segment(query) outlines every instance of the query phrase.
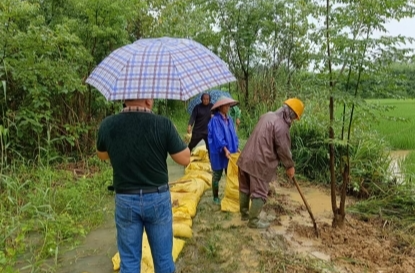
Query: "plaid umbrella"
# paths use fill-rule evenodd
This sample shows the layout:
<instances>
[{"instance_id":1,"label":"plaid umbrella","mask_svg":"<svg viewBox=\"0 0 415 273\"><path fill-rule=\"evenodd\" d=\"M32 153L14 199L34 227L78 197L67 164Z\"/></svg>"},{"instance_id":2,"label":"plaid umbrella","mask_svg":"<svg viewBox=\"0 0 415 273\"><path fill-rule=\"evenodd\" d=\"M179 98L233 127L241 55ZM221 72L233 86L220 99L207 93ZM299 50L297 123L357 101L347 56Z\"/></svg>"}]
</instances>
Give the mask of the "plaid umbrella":
<instances>
[{"instance_id":1,"label":"plaid umbrella","mask_svg":"<svg viewBox=\"0 0 415 273\"><path fill-rule=\"evenodd\" d=\"M213 91L204 92L210 94L211 98L211 103L215 104L217 100L222 96L229 97L227 98L232 98L229 92L224 91L220 90L211 90ZM191 115L194 108L197 104L201 103L201 99L202 93L200 93L192 99L189 103L187 108L187 112Z\"/></svg>"},{"instance_id":2,"label":"plaid umbrella","mask_svg":"<svg viewBox=\"0 0 415 273\"><path fill-rule=\"evenodd\" d=\"M202 91L236 80L225 63L208 49L202 45L194 41L186 39L164 37L162 38L141 39L115 50L96 67L88 78L86 82L96 88L109 100L144 99L163 99L186 100Z\"/></svg>"}]
</instances>

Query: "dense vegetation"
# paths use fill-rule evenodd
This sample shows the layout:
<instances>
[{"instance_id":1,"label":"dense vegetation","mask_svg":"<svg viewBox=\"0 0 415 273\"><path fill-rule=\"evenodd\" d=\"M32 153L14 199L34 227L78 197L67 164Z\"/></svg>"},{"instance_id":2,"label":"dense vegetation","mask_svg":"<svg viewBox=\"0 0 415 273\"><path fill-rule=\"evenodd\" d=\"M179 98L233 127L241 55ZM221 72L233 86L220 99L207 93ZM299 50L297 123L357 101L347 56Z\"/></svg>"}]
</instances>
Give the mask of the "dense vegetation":
<instances>
[{"instance_id":1,"label":"dense vegetation","mask_svg":"<svg viewBox=\"0 0 415 273\"><path fill-rule=\"evenodd\" d=\"M101 118L119 111L120 103L107 102L97 91L83 82L96 65L113 50L140 38L166 36L189 37L205 45L226 61L237 78L237 82L221 87L228 90L240 101L243 112L240 138L247 138L262 113L278 108L287 97L298 96L307 104L304 118L293 126L293 154L296 160L298 173L313 181L347 186L347 190L363 197L380 198L396 197L402 189L396 190L388 170L390 149L415 149L413 138L414 122L408 109L402 111L401 102L375 103L364 99L415 98L415 67L413 51L406 43L412 43L412 38L388 36L385 32L385 21L414 16L414 5L410 0L314 1L264 1L232 0L225 1L163 0L144 1L76 0L3 0L0 4L0 150L0 232L7 235L0 239L0 269L9 264L10 273L18 255L28 250L33 253L28 262L35 268L44 257L57 256L60 244L98 224L102 218L102 212L91 218L91 211L97 211L103 206L107 181L111 179L107 165L90 158L94 153L96 132ZM186 125L185 102L157 101L155 111L172 117L182 134ZM27 249L26 244L33 234L40 234L41 240L31 249ZM413 171L413 153L403 165L404 170ZM373 38L374 31L383 32L383 36ZM332 177L331 158L335 172ZM70 170L70 175L59 169Z\"/></svg>"}]
</instances>

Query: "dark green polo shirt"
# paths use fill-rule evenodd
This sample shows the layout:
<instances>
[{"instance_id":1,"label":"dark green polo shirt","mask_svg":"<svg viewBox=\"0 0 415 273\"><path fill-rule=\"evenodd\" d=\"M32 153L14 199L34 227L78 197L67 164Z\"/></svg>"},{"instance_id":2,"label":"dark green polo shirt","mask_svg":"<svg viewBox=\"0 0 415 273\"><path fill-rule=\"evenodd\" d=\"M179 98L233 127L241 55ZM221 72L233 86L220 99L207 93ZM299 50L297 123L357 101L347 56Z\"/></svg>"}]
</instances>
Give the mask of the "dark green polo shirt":
<instances>
[{"instance_id":1,"label":"dark green polo shirt","mask_svg":"<svg viewBox=\"0 0 415 273\"><path fill-rule=\"evenodd\" d=\"M103 152L108 152L113 170L113 184L116 190L141 189L147 189L157 187L168 183L167 155L180 152L187 148L171 121L165 117L156 115L151 112L133 111L135 112L124 112L105 118L102 122L99 129L97 143L97 150Z\"/></svg>"}]
</instances>

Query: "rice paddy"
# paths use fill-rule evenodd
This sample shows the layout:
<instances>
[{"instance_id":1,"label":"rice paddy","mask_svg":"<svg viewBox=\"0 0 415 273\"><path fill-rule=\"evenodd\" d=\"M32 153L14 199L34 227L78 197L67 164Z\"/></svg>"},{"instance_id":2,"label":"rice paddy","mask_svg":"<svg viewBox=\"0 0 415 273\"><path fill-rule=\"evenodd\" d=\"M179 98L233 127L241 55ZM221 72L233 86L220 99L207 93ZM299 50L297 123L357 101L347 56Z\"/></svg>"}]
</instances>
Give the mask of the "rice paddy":
<instances>
[{"instance_id":1,"label":"rice paddy","mask_svg":"<svg viewBox=\"0 0 415 273\"><path fill-rule=\"evenodd\" d=\"M372 128L378 131L389 142L392 149L395 150L415 150L415 99L409 99L401 100L395 99L382 99L378 100L368 100L369 103L375 103L381 106L393 106L393 108L387 112L379 111L379 122L374 122L370 124Z\"/></svg>"}]
</instances>

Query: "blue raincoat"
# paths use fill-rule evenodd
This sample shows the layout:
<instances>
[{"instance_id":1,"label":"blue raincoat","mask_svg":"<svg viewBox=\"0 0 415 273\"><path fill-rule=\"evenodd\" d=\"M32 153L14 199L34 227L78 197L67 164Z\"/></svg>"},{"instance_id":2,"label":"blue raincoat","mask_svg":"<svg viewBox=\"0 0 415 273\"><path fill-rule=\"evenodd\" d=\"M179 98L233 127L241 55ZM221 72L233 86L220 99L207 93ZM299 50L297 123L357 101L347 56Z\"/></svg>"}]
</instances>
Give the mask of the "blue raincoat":
<instances>
[{"instance_id":1,"label":"blue raincoat","mask_svg":"<svg viewBox=\"0 0 415 273\"><path fill-rule=\"evenodd\" d=\"M208 125L208 140L210 155L211 167L213 171L221 170L227 168L229 160L225 157L224 146L228 149L230 153L236 153L238 150L238 145L239 145L237 136L232 118L228 115L226 119L217 111L211 119Z\"/></svg>"}]
</instances>

